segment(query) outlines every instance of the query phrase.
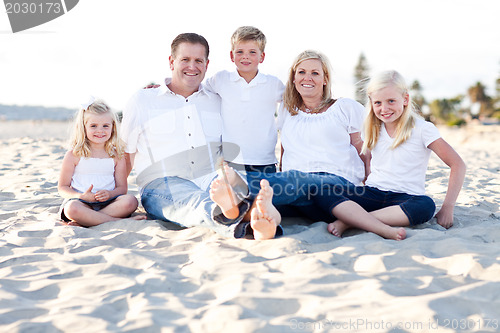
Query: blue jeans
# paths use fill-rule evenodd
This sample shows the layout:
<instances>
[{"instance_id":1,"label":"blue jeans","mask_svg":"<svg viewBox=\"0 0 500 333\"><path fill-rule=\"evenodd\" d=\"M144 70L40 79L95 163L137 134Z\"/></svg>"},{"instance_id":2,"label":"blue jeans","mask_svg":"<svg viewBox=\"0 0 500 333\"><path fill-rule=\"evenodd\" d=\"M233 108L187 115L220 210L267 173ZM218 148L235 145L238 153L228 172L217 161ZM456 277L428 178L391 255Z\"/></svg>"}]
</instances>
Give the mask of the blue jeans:
<instances>
[{"instance_id":1,"label":"blue jeans","mask_svg":"<svg viewBox=\"0 0 500 333\"><path fill-rule=\"evenodd\" d=\"M324 191L330 191L334 190L342 192L345 187L354 185L342 177L332 174L324 172L307 173L295 170L289 170L289 171L273 173L251 172L246 173L247 180L249 187L249 196L254 199L260 189L260 180L264 179L268 180L274 192L273 199L273 203L281 213L287 212L286 216L292 212L302 215L314 221L327 220L331 220L331 215L322 210L320 206L315 205L313 198L319 195L325 195Z\"/></svg>"},{"instance_id":2,"label":"blue jeans","mask_svg":"<svg viewBox=\"0 0 500 333\"><path fill-rule=\"evenodd\" d=\"M246 165L234 163L232 162L228 162L228 165L234 169L239 171L242 172L256 172L271 173L275 173L276 171L276 165L274 164L262 165Z\"/></svg>"},{"instance_id":3,"label":"blue jeans","mask_svg":"<svg viewBox=\"0 0 500 333\"><path fill-rule=\"evenodd\" d=\"M433 217L436 207L434 202L430 197L423 195L412 195L404 193L400 193L380 190L374 187L366 186L358 186L350 185L345 187L344 193L338 191L322 196L315 197L315 202L325 210L331 214L333 208L340 203L347 200L351 200L357 203L364 209L369 212L392 206L400 206L412 226L424 223Z\"/></svg>"},{"instance_id":4,"label":"blue jeans","mask_svg":"<svg viewBox=\"0 0 500 333\"><path fill-rule=\"evenodd\" d=\"M149 183L141 192L141 200L142 204L149 216L153 218L170 222L186 227L201 226L207 227L226 237L231 237L240 238L245 236L249 223L247 222L242 222L243 217L248 211L250 207L250 202L246 199L242 201L238 218L231 220L226 218L222 213L220 209L209 197L209 192L201 189L191 181L177 177L163 177L155 180Z\"/></svg>"}]
</instances>

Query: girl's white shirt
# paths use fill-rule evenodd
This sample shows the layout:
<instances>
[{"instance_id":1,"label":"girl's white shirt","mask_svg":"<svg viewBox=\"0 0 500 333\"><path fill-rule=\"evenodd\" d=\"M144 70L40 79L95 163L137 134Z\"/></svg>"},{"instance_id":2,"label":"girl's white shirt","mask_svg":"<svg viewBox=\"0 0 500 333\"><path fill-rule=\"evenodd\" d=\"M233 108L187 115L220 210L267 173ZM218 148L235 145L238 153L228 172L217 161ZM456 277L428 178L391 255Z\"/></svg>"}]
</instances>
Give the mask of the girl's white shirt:
<instances>
[{"instance_id":1,"label":"girl's white shirt","mask_svg":"<svg viewBox=\"0 0 500 333\"><path fill-rule=\"evenodd\" d=\"M284 107L279 110L277 125L281 132L281 143L284 149L282 161L282 170L298 170L304 172L326 172L343 177L355 184L359 184L364 178L364 165L356 149L350 142L350 134L360 132L365 114L365 108L359 103L349 98L343 98L336 101L332 106L322 113L311 114L300 111L293 117Z\"/></svg>"},{"instance_id":2,"label":"girl's white shirt","mask_svg":"<svg viewBox=\"0 0 500 333\"><path fill-rule=\"evenodd\" d=\"M78 164L76 165L71 182L71 187L76 190L83 193L89 188L92 183L93 186L92 193L95 193L100 190L111 190L115 189L115 176L114 178L115 164L113 158L93 158L81 157Z\"/></svg>"},{"instance_id":3,"label":"girl's white shirt","mask_svg":"<svg viewBox=\"0 0 500 333\"><path fill-rule=\"evenodd\" d=\"M389 136L384 125L382 124L378 141L372 152L371 167L371 172L366 181L366 185L375 187L381 190L416 195L425 195L425 177L431 150L427 147L441 136L435 125L418 117L409 139L394 149L391 148L394 139Z\"/></svg>"}]
</instances>

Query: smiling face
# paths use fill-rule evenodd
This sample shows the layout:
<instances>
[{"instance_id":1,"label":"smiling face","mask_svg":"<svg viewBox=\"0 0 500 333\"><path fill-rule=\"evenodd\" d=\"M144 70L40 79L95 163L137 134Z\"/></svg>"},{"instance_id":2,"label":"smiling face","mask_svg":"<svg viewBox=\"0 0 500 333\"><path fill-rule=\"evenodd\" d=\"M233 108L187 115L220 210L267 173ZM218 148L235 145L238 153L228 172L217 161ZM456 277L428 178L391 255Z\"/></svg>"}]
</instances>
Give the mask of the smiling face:
<instances>
[{"instance_id":1,"label":"smiling face","mask_svg":"<svg viewBox=\"0 0 500 333\"><path fill-rule=\"evenodd\" d=\"M170 67L172 71L172 81L169 87L174 93L187 97L199 89L199 87L205 76L209 62L206 56L206 49L202 44L185 42L178 46L175 56L170 56L169 59Z\"/></svg>"},{"instance_id":2,"label":"smiling face","mask_svg":"<svg viewBox=\"0 0 500 333\"><path fill-rule=\"evenodd\" d=\"M389 128L395 128L397 123L409 101L409 94L402 94L400 90L392 84L386 87L377 91L372 92L369 96L371 105L375 116L383 122Z\"/></svg>"},{"instance_id":3,"label":"smiling face","mask_svg":"<svg viewBox=\"0 0 500 333\"><path fill-rule=\"evenodd\" d=\"M311 99L321 101L323 94L323 87L326 83L325 76L322 65L321 61L317 59L309 59L303 61L297 65L294 76L294 84L296 89L304 100L307 99Z\"/></svg>"},{"instance_id":4,"label":"smiling face","mask_svg":"<svg viewBox=\"0 0 500 333\"><path fill-rule=\"evenodd\" d=\"M234 48L230 53L231 59L235 64L240 75L245 78L249 75L253 78L257 73L258 69L258 65L263 62L265 57L265 53L260 51L259 45L256 41L251 40L247 41L242 41L236 44Z\"/></svg>"},{"instance_id":5,"label":"smiling face","mask_svg":"<svg viewBox=\"0 0 500 333\"><path fill-rule=\"evenodd\" d=\"M108 112L103 114L89 114L85 115L85 131L87 139L90 141L91 145L103 145L111 138L113 129L113 120L112 116Z\"/></svg>"}]
</instances>

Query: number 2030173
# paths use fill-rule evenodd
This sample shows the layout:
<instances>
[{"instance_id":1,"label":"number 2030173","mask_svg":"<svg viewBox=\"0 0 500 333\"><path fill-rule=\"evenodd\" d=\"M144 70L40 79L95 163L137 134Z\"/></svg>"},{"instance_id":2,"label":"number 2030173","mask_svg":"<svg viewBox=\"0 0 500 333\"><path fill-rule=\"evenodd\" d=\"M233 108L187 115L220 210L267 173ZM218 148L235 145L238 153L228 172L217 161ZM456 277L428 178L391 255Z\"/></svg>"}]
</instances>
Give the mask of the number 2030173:
<instances>
[{"instance_id":1,"label":"number 2030173","mask_svg":"<svg viewBox=\"0 0 500 333\"><path fill-rule=\"evenodd\" d=\"M6 2L5 5L7 14L46 14L53 13L58 14L62 12L63 10L61 3L53 2L31 3L17 3L19 2L14 3Z\"/></svg>"}]
</instances>

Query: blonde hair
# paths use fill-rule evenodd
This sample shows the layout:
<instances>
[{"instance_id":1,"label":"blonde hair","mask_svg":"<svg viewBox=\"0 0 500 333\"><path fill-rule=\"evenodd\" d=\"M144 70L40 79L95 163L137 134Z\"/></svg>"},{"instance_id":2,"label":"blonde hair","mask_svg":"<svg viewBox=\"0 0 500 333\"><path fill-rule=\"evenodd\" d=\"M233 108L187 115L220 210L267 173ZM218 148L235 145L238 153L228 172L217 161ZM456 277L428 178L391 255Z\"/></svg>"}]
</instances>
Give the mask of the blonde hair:
<instances>
[{"instance_id":1,"label":"blonde hair","mask_svg":"<svg viewBox=\"0 0 500 333\"><path fill-rule=\"evenodd\" d=\"M295 75L297 68L303 61L312 59L319 60L322 65L322 69L324 73L325 84L323 87L323 92L322 101L319 107L323 107L335 101L332 96L331 87L331 69L329 61L326 56L319 52L311 50L306 50L299 54L290 68L288 81L287 81L283 98L284 104L292 116L298 114L298 110L304 104L301 96L297 90L294 83Z\"/></svg>"},{"instance_id":2,"label":"blonde hair","mask_svg":"<svg viewBox=\"0 0 500 333\"><path fill-rule=\"evenodd\" d=\"M236 29L231 38L231 50L234 51L237 44L243 41L255 41L258 45L261 52L264 52L266 44L266 38L262 31L252 26L243 26Z\"/></svg>"},{"instance_id":3,"label":"blonde hair","mask_svg":"<svg viewBox=\"0 0 500 333\"><path fill-rule=\"evenodd\" d=\"M112 131L111 136L105 144L105 152L111 157L115 157L122 158L124 154L125 146L123 142L119 137L118 133L117 118L114 112L102 101L95 101L85 109L81 109L77 112L74 123L73 132L70 140L70 144L74 154L79 157L90 157L91 153L91 149L89 140L86 135L85 125L88 120L88 115L94 114L95 115L109 114L112 120Z\"/></svg>"},{"instance_id":4,"label":"blonde hair","mask_svg":"<svg viewBox=\"0 0 500 333\"><path fill-rule=\"evenodd\" d=\"M416 107L412 101L408 88L404 79L401 74L394 70L390 70L378 74L370 79L365 89L368 100L366 105L367 113L364 123L364 143L362 149L362 153L374 148L378 141L382 121L376 117L374 113L370 95L389 86L396 87L404 98L408 94L408 104L403 106L403 111L401 115L397 120L397 123L394 142L391 147L393 149L405 142L411 135L412 130L415 125L415 120L419 118Z\"/></svg>"}]
</instances>

